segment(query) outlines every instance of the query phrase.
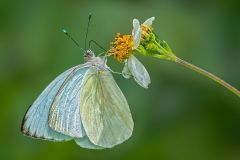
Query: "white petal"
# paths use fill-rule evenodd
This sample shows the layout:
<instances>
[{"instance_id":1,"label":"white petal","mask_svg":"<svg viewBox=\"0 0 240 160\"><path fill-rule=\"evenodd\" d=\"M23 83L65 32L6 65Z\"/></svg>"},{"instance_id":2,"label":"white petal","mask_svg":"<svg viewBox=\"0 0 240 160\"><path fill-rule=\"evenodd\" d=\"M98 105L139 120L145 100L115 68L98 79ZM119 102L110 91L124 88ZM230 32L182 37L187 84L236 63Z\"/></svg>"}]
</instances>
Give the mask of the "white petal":
<instances>
[{"instance_id":1,"label":"white petal","mask_svg":"<svg viewBox=\"0 0 240 160\"><path fill-rule=\"evenodd\" d=\"M152 17L148 19L142 24L149 26L151 26L153 21L155 20L155 17Z\"/></svg>"},{"instance_id":2,"label":"white petal","mask_svg":"<svg viewBox=\"0 0 240 160\"><path fill-rule=\"evenodd\" d=\"M133 36L133 44L134 42L132 49L137 49L140 43L141 39L141 35L142 31L140 27L139 27L135 34Z\"/></svg>"},{"instance_id":3,"label":"white petal","mask_svg":"<svg viewBox=\"0 0 240 160\"><path fill-rule=\"evenodd\" d=\"M148 88L148 86L151 82L150 77L147 71L143 65L135 56L131 56L128 60L128 67L135 80L138 84L144 88Z\"/></svg>"},{"instance_id":4,"label":"white petal","mask_svg":"<svg viewBox=\"0 0 240 160\"><path fill-rule=\"evenodd\" d=\"M131 74L129 70L127 61L125 61L124 67L122 71L122 74L124 78L129 79L131 76Z\"/></svg>"},{"instance_id":5,"label":"white petal","mask_svg":"<svg viewBox=\"0 0 240 160\"><path fill-rule=\"evenodd\" d=\"M139 27L140 29L140 23L138 19L133 19L133 35L138 29Z\"/></svg>"},{"instance_id":6,"label":"white petal","mask_svg":"<svg viewBox=\"0 0 240 160\"><path fill-rule=\"evenodd\" d=\"M140 22L136 19L133 19L133 29L132 33L134 45L133 45L132 49L135 49L139 46L141 38L141 34L142 30L141 32Z\"/></svg>"}]
</instances>

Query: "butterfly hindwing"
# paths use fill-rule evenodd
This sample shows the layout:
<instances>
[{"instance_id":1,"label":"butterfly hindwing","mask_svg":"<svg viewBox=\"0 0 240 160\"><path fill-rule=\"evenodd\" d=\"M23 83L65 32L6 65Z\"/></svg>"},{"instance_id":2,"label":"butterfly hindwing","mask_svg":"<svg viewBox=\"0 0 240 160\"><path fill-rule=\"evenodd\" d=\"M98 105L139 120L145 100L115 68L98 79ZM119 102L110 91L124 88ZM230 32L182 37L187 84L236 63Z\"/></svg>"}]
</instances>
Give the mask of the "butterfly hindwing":
<instances>
[{"instance_id":1,"label":"butterfly hindwing","mask_svg":"<svg viewBox=\"0 0 240 160\"><path fill-rule=\"evenodd\" d=\"M82 137L84 138L79 138L75 139L76 144L77 144L83 148L94 149L103 149L105 148L96 145L91 142L87 136Z\"/></svg>"},{"instance_id":2,"label":"butterfly hindwing","mask_svg":"<svg viewBox=\"0 0 240 160\"><path fill-rule=\"evenodd\" d=\"M85 132L81 122L80 113L80 92L82 88L82 81L86 73L89 68L88 66L82 66L80 67L75 69L72 75L62 88L59 91L54 100L50 110L49 119L49 124L51 128L59 132L63 133L72 137L76 137L80 138L84 136Z\"/></svg>"},{"instance_id":3,"label":"butterfly hindwing","mask_svg":"<svg viewBox=\"0 0 240 160\"><path fill-rule=\"evenodd\" d=\"M72 68L68 70L61 74L51 82L35 101L27 111L23 119L21 130L23 134L36 138L38 138L56 141L63 141L71 139L72 138L68 136L58 132L50 128L48 124L48 117L51 105L53 102L54 97L55 97L59 90L64 84L68 79L70 75L71 75L75 68Z\"/></svg>"},{"instance_id":4,"label":"butterfly hindwing","mask_svg":"<svg viewBox=\"0 0 240 160\"><path fill-rule=\"evenodd\" d=\"M126 99L118 86L115 81L112 75L109 71L101 70L96 69L95 67L91 67L86 74L84 78L84 82L80 97L81 107L81 116L83 125L87 135L92 143L99 146L106 148L110 148L116 145L121 143L130 137L132 133L133 129L133 122L130 110Z\"/></svg>"}]
</instances>

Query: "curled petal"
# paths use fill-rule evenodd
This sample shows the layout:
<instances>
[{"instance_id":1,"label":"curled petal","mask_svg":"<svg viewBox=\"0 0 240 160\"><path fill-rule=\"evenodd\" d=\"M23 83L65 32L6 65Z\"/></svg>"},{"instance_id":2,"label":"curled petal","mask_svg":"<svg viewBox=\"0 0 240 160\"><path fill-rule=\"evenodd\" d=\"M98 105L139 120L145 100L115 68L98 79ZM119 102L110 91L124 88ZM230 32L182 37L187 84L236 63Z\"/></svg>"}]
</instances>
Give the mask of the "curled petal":
<instances>
[{"instance_id":1,"label":"curled petal","mask_svg":"<svg viewBox=\"0 0 240 160\"><path fill-rule=\"evenodd\" d=\"M124 67L122 71L122 74L124 78L129 79L131 77L131 73L128 67L128 64L126 60L124 66Z\"/></svg>"},{"instance_id":2,"label":"curled petal","mask_svg":"<svg viewBox=\"0 0 240 160\"><path fill-rule=\"evenodd\" d=\"M132 55L128 60L127 63L128 61L128 68L135 80L138 84L144 88L148 88L148 86L151 82L150 77L147 71L143 65L136 57Z\"/></svg>"},{"instance_id":3,"label":"curled petal","mask_svg":"<svg viewBox=\"0 0 240 160\"><path fill-rule=\"evenodd\" d=\"M149 26L151 26L153 21L155 20L155 17L152 17L148 19L142 24Z\"/></svg>"}]
</instances>

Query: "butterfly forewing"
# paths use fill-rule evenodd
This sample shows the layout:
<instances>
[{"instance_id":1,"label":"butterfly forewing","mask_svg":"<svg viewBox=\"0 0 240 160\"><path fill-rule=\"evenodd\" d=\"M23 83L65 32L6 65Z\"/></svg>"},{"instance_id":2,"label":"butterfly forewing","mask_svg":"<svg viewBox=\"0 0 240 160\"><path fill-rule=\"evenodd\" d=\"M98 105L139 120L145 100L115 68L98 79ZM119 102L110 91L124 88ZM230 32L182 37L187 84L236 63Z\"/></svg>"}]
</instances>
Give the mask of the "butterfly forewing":
<instances>
[{"instance_id":1,"label":"butterfly forewing","mask_svg":"<svg viewBox=\"0 0 240 160\"><path fill-rule=\"evenodd\" d=\"M101 70L96 69L95 67L91 67L86 74L84 78L82 91L80 96L81 110L80 115L81 113L82 122L86 132L91 142L97 145L102 147L109 148L121 143L130 137L132 133L133 129L133 122L129 107L126 99L120 89L117 85L112 75L109 71Z\"/></svg>"}]
</instances>

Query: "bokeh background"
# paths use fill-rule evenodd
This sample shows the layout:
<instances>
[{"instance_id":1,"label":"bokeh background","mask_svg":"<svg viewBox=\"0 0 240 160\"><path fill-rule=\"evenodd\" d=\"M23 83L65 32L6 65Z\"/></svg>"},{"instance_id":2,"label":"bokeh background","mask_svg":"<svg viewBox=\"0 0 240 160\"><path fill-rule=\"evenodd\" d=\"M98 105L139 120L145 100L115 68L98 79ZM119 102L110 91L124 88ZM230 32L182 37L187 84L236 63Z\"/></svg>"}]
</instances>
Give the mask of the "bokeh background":
<instances>
[{"instance_id":1,"label":"bokeh background","mask_svg":"<svg viewBox=\"0 0 240 160\"><path fill-rule=\"evenodd\" d=\"M73 141L58 143L31 139L22 135L20 131L20 125L24 114L28 107L37 97L50 81L66 69L83 62L82 52L61 32L61 27L66 27L72 35L83 47L86 27L89 12L93 12L93 16L89 32L89 39L93 39L99 43L105 48L109 48L110 41L114 41L115 32L131 33L133 18L138 18L142 21L151 16L155 16L154 28L159 37L167 41L178 56L219 76L236 87L240 89L240 6L237 0L194 1L188 0L130 0L112 1L108 0L102 1L92 0L88 1L68 0L53 1L1 0L0 5L0 137L0 160L7 160L43 160L83 159L85 160L128 159L197 160L240 160L240 99L229 91L210 80L179 65L170 62L137 55L150 73L152 82L149 89L143 89L132 80L127 80L118 75L113 76L124 93L130 105L135 125L134 132L131 138L124 143L113 148L99 151L83 149L76 145ZM118 64L115 60L109 59L109 65L116 71L121 71L122 64ZM92 47L96 53L102 52L98 47Z\"/></svg>"}]
</instances>

